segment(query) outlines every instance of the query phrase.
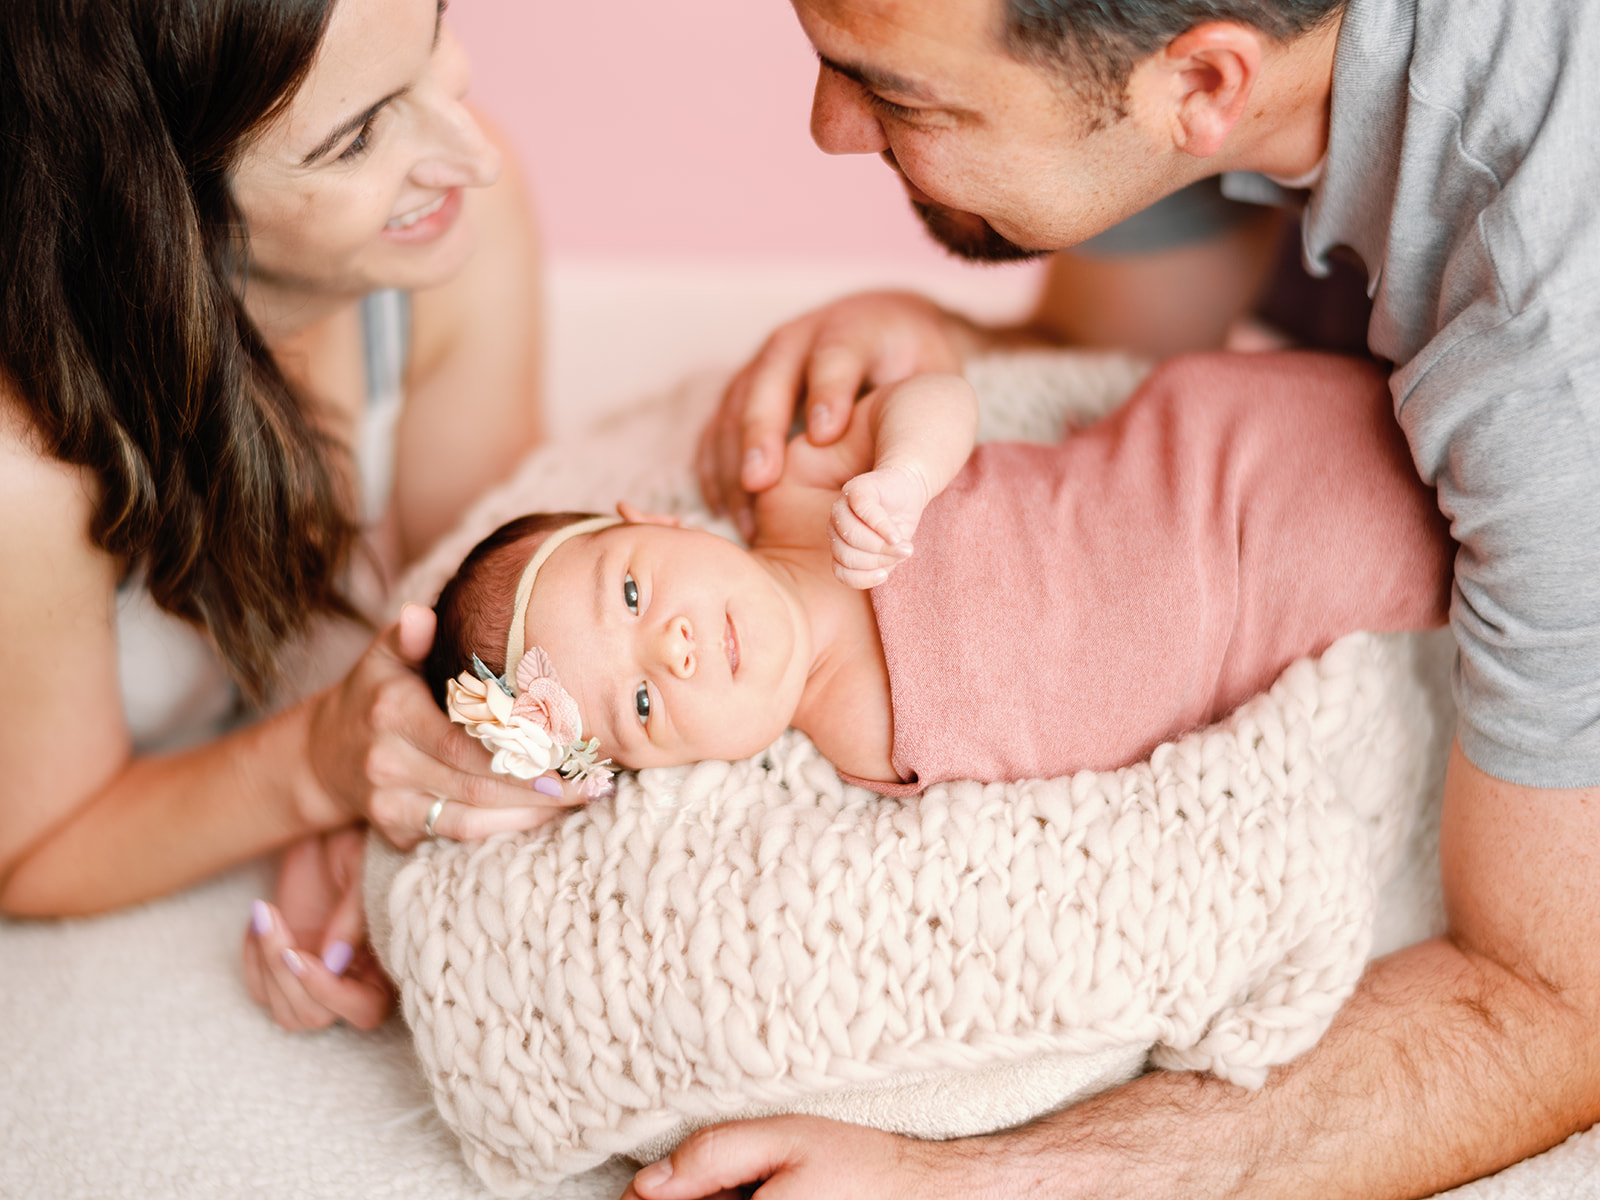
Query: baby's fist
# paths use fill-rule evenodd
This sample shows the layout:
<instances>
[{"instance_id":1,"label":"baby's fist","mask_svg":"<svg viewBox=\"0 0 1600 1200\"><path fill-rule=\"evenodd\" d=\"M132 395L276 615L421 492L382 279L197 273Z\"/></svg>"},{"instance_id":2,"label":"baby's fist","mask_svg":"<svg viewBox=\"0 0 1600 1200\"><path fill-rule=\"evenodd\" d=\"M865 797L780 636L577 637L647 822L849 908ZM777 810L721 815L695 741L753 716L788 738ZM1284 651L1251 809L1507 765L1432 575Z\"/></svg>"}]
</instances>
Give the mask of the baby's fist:
<instances>
[{"instance_id":1,"label":"baby's fist","mask_svg":"<svg viewBox=\"0 0 1600 1200\"><path fill-rule=\"evenodd\" d=\"M882 584L896 566L913 553L912 538L931 493L921 473L909 466L884 466L848 480L832 510L830 525L835 574L844 584L865 590Z\"/></svg>"}]
</instances>

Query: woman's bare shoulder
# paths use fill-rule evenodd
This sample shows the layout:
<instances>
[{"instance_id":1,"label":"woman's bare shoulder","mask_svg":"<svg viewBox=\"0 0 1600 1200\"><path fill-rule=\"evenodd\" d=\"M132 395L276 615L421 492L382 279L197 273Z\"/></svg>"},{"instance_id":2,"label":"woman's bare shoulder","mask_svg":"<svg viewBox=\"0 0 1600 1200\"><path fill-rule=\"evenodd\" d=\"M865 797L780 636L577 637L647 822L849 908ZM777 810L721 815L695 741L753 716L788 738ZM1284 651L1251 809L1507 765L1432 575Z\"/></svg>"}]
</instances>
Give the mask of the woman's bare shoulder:
<instances>
[{"instance_id":1,"label":"woman's bare shoulder","mask_svg":"<svg viewBox=\"0 0 1600 1200\"><path fill-rule=\"evenodd\" d=\"M0 383L0 514L0 554L14 566L13 553L30 549L43 550L49 542L49 557L59 566L65 566L61 556L72 557L73 546L94 554L88 531L97 483L88 469L53 458L35 424Z\"/></svg>"},{"instance_id":2,"label":"woman's bare shoulder","mask_svg":"<svg viewBox=\"0 0 1600 1200\"><path fill-rule=\"evenodd\" d=\"M0 574L7 582L0 590L0 854L0 877L19 852L119 770L128 753L126 726L117 685L116 635L112 618L118 568L89 535L96 491L92 472L49 456L39 433L17 404L0 395ZM96 730L85 743L80 730Z\"/></svg>"}]
</instances>

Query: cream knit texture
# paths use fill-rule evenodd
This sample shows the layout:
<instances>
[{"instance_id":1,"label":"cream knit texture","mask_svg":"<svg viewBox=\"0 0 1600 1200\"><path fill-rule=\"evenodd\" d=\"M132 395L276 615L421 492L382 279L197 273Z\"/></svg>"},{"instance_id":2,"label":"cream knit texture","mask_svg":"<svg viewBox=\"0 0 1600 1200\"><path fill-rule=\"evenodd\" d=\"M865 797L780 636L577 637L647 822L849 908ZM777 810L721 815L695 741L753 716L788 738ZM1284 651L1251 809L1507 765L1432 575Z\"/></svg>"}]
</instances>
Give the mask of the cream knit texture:
<instances>
[{"instance_id":1,"label":"cream knit texture","mask_svg":"<svg viewBox=\"0 0 1600 1200\"><path fill-rule=\"evenodd\" d=\"M908 802L845 786L804 736L792 731L755 759L622 775L617 794L533 833L475 844L426 843L404 861L373 848L368 912L435 1100L474 1169L497 1195L536 1196L617 1154L651 1158L701 1123L754 1112L805 1110L935 1138L1013 1126L1136 1071L1147 1049L1156 1066L1206 1070L1248 1087L1313 1044L1354 985L1369 951L1375 892L1393 866L1437 751L1438 733L1418 682L1417 638L1356 635L1290 670L1220 725L1184 736L1128 769L1007 785L943 784ZM1053 355L993 361L974 368L989 435L1055 437L1063 420L1094 415L1138 380L1138 366L1122 360ZM547 447L425 564L401 595L429 594L476 537L517 511L597 502L595 482L567 466L581 455ZM583 445L590 465L607 445L685 443L715 386L703 380L657 411L639 410ZM669 468L664 454L608 494L693 513L686 446Z\"/></svg>"}]
</instances>

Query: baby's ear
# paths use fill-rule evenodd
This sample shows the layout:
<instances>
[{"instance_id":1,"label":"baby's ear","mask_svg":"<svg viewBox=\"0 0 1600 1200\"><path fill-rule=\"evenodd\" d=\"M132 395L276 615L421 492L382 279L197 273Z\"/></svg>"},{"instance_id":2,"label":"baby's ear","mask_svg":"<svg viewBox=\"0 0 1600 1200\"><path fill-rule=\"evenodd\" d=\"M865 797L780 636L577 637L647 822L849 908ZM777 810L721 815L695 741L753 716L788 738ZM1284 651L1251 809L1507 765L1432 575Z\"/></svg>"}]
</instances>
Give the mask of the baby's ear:
<instances>
[{"instance_id":1,"label":"baby's ear","mask_svg":"<svg viewBox=\"0 0 1600 1200\"><path fill-rule=\"evenodd\" d=\"M617 504L617 511L624 521L631 524L644 524L675 528L681 528L683 523L680 518L670 515L644 512L625 500Z\"/></svg>"}]
</instances>

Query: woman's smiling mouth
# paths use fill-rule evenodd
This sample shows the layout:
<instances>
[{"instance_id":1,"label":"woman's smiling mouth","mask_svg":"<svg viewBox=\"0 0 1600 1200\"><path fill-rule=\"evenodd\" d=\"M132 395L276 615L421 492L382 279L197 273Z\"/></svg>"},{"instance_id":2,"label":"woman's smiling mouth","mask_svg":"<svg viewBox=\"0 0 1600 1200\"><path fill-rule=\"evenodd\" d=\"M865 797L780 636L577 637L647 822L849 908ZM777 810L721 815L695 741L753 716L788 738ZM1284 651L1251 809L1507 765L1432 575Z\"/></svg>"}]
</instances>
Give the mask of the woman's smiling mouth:
<instances>
[{"instance_id":1,"label":"woman's smiling mouth","mask_svg":"<svg viewBox=\"0 0 1600 1200\"><path fill-rule=\"evenodd\" d=\"M396 217L387 222L386 228L392 230L400 230L407 229L424 219L439 211L451 195L447 192L438 197L433 201L408 213Z\"/></svg>"}]
</instances>

